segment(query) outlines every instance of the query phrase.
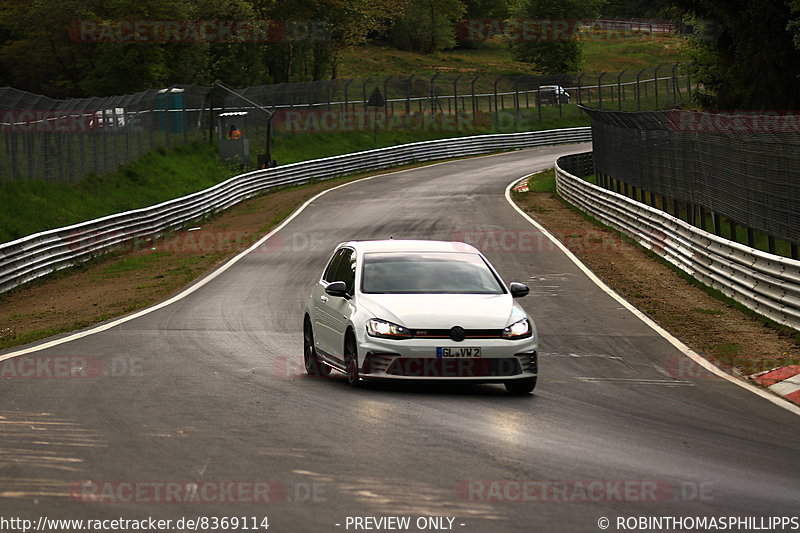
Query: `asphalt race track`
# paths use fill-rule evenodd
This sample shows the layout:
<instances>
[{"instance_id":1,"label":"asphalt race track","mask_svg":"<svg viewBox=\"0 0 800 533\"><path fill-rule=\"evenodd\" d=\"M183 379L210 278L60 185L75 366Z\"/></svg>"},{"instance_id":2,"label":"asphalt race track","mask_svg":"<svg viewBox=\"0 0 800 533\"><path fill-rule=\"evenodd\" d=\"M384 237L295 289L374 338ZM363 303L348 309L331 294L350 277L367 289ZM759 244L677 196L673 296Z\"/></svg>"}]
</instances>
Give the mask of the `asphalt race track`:
<instances>
[{"instance_id":1,"label":"asphalt race track","mask_svg":"<svg viewBox=\"0 0 800 533\"><path fill-rule=\"evenodd\" d=\"M354 523L354 517L408 516L414 532L418 517L454 517L424 529L478 532L600 531L598 520L605 516L617 532L617 516L797 516L800 498L799 417L727 381L693 369L684 355L592 282L505 201L504 190L514 179L550 166L558 155L587 150L587 145L571 145L448 162L352 183L320 196L265 244L183 299L110 329L24 356L87 362L90 376L58 379L6 378L0 384L0 517L96 519L128 518L269 517L269 532L364 530L375 522ZM532 396L509 397L502 385L370 385L353 390L339 374L327 379L309 377L302 372L302 308L334 245L348 239L389 238L465 239L475 241L507 281L528 282L532 294L519 301L536 320L541 337L539 385Z\"/></svg>"}]
</instances>

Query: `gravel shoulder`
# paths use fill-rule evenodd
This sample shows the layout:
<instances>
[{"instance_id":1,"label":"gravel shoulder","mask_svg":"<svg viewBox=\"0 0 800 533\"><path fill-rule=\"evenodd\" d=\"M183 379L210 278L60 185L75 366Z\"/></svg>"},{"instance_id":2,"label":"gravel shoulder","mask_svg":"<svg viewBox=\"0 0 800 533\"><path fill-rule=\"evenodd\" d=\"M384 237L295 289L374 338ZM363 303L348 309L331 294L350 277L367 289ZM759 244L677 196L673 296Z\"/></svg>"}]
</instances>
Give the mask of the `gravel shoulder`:
<instances>
[{"instance_id":1,"label":"gravel shoulder","mask_svg":"<svg viewBox=\"0 0 800 533\"><path fill-rule=\"evenodd\" d=\"M793 330L770 324L727 299L720 299L691 281L651 253L615 231L605 228L563 200L555 192L553 169L533 175L529 180L529 192L513 192L513 198L522 209L550 231L611 288L692 349L730 373L747 376L786 365L797 364L800 360L800 335Z\"/></svg>"}]
</instances>

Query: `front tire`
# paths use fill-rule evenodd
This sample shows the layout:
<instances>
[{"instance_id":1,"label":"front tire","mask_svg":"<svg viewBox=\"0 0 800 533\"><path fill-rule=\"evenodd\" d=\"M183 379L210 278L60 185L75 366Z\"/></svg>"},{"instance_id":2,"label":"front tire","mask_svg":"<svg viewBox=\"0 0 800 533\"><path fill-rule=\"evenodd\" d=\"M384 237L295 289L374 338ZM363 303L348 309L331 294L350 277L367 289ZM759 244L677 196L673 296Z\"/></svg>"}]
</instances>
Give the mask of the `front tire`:
<instances>
[{"instance_id":1,"label":"front tire","mask_svg":"<svg viewBox=\"0 0 800 533\"><path fill-rule=\"evenodd\" d=\"M525 395L531 393L534 389L537 382L537 377L522 379L504 382L504 384L509 394L514 395Z\"/></svg>"},{"instance_id":2,"label":"front tire","mask_svg":"<svg viewBox=\"0 0 800 533\"><path fill-rule=\"evenodd\" d=\"M349 385L355 387L360 385L360 377L358 365L357 349L355 339L352 333L347 335L345 343L345 361L347 381Z\"/></svg>"},{"instance_id":3,"label":"front tire","mask_svg":"<svg viewBox=\"0 0 800 533\"><path fill-rule=\"evenodd\" d=\"M323 377L330 375L330 367L322 363L316 353L312 326L307 316L304 321L304 367L308 375Z\"/></svg>"}]
</instances>

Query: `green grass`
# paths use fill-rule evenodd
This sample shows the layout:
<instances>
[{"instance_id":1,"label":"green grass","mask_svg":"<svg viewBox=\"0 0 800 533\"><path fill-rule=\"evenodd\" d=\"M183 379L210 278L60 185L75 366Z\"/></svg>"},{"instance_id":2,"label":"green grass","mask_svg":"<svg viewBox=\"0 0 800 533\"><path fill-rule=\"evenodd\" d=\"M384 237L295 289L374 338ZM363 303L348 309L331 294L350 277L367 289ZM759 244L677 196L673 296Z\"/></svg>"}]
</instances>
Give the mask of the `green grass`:
<instances>
[{"instance_id":1,"label":"green grass","mask_svg":"<svg viewBox=\"0 0 800 533\"><path fill-rule=\"evenodd\" d=\"M162 256L172 255L172 252L158 251L144 255L140 255L128 256L110 264L103 269L102 277L116 277L125 273L145 268Z\"/></svg>"},{"instance_id":2,"label":"green grass","mask_svg":"<svg viewBox=\"0 0 800 533\"><path fill-rule=\"evenodd\" d=\"M711 315L721 315L725 313L723 311L707 309L699 308L693 308L692 311L700 314Z\"/></svg>"},{"instance_id":3,"label":"green grass","mask_svg":"<svg viewBox=\"0 0 800 533\"><path fill-rule=\"evenodd\" d=\"M31 180L8 181L0 184L0 204L3 208L0 218L0 242L5 242L46 229L60 227L118 212L148 206L206 188L232 175L231 169L219 162L213 152L205 145L194 143L169 150L161 149L149 153L140 159L109 174L88 176L77 184Z\"/></svg>"},{"instance_id":4,"label":"green grass","mask_svg":"<svg viewBox=\"0 0 800 533\"><path fill-rule=\"evenodd\" d=\"M652 35L645 33L635 33L631 32L622 37L613 37L613 34L601 33L584 41L584 56L587 71L601 72L606 71L639 70L660 65L686 61L686 51L685 42L682 37L673 35Z\"/></svg>"},{"instance_id":5,"label":"green grass","mask_svg":"<svg viewBox=\"0 0 800 533\"><path fill-rule=\"evenodd\" d=\"M110 174L89 176L75 184L37 180L0 182L0 205L5 207L0 213L0 242L7 242L36 232L65 226L111 214L152 205L204 189L242 172L241 168L228 166L220 162L213 147L200 141L170 149L160 148ZM483 116L473 127L460 131L380 131L374 141L372 132L362 131L322 133L284 134L274 138L272 157L282 165L306 160L407 143L466 135L559 128L586 125L586 117L539 117L532 111L524 110L518 114L509 111ZM264 144L255 139L250 142L254 162L257 154L264 151ZM133 264L129 268L139 268Z\"/></svg>"},{"instance_id":6,"label":"green grass","mask_svg":"<svg viewBox=\"0 0 800 533\"><path fill-rule=\"evenodd\" d=\"M458 49L425 55L402 51L387 46L369 45L347 49L342 55L338 76L343 78L356 77L384 78L389 75L406 77L411 73L422 76L430 76L437 73L455 76L462 74L467 80L477 75L489 78L500 76L531 75L538 73L533 65L513 60L507 45L496 39L485 42L473 49ZM673 35L656 35L629 33L623 37L603 32L587 36L584 40L584 70L591 72L637 70L686 60L683 37Z\"/></svg>"},{"instance_id":7,"label":"green grass","mask_svg":"<svg viewBox=\"0 0 800 533\"><path fill-rule=\"evenodd\" d=\"M548 192L555 193L556 191L555 173L554 168L551 168L546 170L538 172L529 177L528 182L528 187L530 192Z\"/></svg>"}]
</instances>

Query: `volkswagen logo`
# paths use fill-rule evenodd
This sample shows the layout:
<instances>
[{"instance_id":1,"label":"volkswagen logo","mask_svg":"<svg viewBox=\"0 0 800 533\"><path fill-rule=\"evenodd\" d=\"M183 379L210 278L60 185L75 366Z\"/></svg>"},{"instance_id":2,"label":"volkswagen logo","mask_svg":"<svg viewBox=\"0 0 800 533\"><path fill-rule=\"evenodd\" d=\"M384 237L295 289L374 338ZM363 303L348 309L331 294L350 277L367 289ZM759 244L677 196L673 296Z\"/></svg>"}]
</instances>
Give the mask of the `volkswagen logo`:
<instances>
[{"instance_id":1,"label":"volkswagen logo","mask_svg":"<svg viewBox=\"0 0 800 533\"><path fill-rule=\"evenodd\" d=\"M457 342L463 341L466 336L466 332L462 327L458 326L453 326L450 330L449 334L451 339Z\"/></svg>"}]
</instances>

